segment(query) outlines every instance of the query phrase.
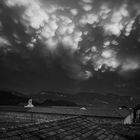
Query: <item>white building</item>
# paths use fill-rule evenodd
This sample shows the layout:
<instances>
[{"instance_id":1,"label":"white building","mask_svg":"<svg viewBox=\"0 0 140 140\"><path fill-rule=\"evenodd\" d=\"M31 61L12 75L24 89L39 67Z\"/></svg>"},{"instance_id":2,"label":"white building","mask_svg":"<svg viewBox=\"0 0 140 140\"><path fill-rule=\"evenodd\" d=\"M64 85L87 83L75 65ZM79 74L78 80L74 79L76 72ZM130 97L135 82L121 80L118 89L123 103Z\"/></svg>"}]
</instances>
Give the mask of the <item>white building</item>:
<instances>
[{"instance_id":1,"label":"white building","mask_svg":"<svg viewBox=\"0 0 140 140\"><path fill-rule=\"evenodd\" d=\"M135 107L134 107L132 111L124 120L124 124L129 124L136 123L140 123L140 105L139 105Z\"/></svg>"},{"instance_id":2,"label":"white building","mask_svg":"<svg viewBox=\"0 0 140 140\"><path fill-rule=\"evenodd\" d=\"M28 107L31 108L35 106L32 104L32 99L29 99L28 102L29 103L25 106L23 107Z\"/></svg>"}]
</instances>

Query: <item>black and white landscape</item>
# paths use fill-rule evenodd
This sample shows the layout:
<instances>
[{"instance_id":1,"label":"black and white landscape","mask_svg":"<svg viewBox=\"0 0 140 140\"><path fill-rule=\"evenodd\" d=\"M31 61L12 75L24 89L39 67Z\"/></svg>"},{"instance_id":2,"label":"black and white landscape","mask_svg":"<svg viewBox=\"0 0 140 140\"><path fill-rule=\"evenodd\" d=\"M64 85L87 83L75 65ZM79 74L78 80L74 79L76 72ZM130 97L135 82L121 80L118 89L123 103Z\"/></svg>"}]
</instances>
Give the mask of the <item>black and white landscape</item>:
<instances>
[{"instance_id":1,"label":"black and white landscape","mask_svg":"<svg viewBox=\"0 0 140 140\"><path fill-rule=\"evenodd\" d=\"M0 139L28 139L67 140L86 140L95 138L98 139L116 140L123 139L139 139L140 128L138 127L140 120L140 36L140 0L46 0L0 0ZM52 133L48 133L51 131L46 129L53 124ZM30 130L25 130L28 125ZM98 132L101 124L101 131ZM55 128L59 129L60 134ZM72 130L76 130L75 134ZM23 131L20 134L19 130ZM105 131L111 129L112 131ZM24 136L22 135L24 129Z\"/></svg>"}]
</instances>

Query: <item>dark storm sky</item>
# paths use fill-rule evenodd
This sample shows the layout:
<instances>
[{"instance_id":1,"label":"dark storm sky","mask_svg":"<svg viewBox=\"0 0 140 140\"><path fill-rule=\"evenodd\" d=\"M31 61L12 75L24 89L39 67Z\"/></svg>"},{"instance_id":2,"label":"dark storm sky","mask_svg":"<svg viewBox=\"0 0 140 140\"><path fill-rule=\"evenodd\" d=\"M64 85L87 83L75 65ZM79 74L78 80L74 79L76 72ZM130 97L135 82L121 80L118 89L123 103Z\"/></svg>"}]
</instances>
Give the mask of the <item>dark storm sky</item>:
<instances>
[{"instance_id":1,"label":"dark storm sky","mask_svg":"<svg viewBox=\"0 0 140 140\"><path fill-rule=\"evenodd\" d=\"M14 89L22 91L26 93L35 93L41 90L59 90L70 93L74 93L82 91L110 92L122 95L130 95L139 96L140 88L140 17L139 19L140 11L140 2L137 0L117 0L119 1L111 0L70 0L1 0L0 3L0 88L3 89L7 88L10 89Z\"/></svg>"}]
</instances>

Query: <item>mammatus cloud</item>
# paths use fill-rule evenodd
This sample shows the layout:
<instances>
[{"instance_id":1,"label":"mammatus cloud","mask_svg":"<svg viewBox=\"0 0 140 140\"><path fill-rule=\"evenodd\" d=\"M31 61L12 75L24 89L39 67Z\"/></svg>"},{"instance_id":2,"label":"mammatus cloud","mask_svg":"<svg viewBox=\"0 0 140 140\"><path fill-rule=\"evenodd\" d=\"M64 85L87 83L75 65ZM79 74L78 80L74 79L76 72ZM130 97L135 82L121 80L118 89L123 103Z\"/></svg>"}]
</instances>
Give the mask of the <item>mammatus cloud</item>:
<instances>
[{"instance_id":1,"label":"mammatus cloud","mask_svg":"<svg viewBox=\"0 0 140 140\"><path fill-rule=\"evenodd\" d=\"M5 52L3 53L6 53L11 50L9 46L11 46L10 40L9 42L5 37L0 36L0 51L1 49Z\"/></svg>"},{"instance_id":2,"label":"mammatus cloud","mask_svg":"<svg viewBox=\"0 0 140 140\"><path fill-rule=\"evenodd\" d=\"M43 0L6 0L2 2L7 8L16 10L18 8L22 10L19 13L17 10L17 15L9 14L17 23L20 22L24 28L25 35L29 37L28 41L24 41L18 37L18 32L17 34L13 33L16 44L21 44L22 41L25 46L29 49L33 51L37 46L45 46L46 51L51 52L56 58L62 48L71 59L69 59L69 62L64 61L60 64L67 69L69 69L69 76L74 79L86 80L94 75L95 71L99 71L103 72L108 71L116 71L123 72L131 70L131 71L135 70L139 68L139 63L132 59L126 60L125 57L123 61L119 59L119 55L121 48L119 40L122 34L127 38L134 29L135 20L138 15L139 11L135 4L131 6L129 2L125 1L118 3L115 6L112 1L104 2L99 2L99 3L95 0L79 0L77 7L72 5L73 6L65 6L60 4L48 2L44 2ZM5 36L0 36L0 47L3 46L7 48L12 45ZM3 22L0 22L0 31L3 27ZM66 64L69 63L69 65Z\"/></svg>"},{"instance_id":3,"label":"mammatus cloud","mask_svg":"<svg viewBox=\"0 0 140 140\"><path fill-rule=\"evenodd\" d=\"M94 58L93 60L94 66L96 71L101 70L103 72L105 72L106 69L108 69L112 71L113 71L117 68L119 68L117 67L121 64L120 63L117 59L116 52L114 50L108 49L110 50L105 50L102 52L100 57L94 62Z\"/></svg>"},{"instance_id":4,"label":"mammatus cloud","mask_svg":"<svg viewBox=\"0 0 140 140\"><path fill-rule=\"evenodd\" d=\"M78 10L76 9L71 9L70 11L73 16L76 16L78 14Z\"/></svg>"},{"instance_id":5,"label":"mammatus cloud","mask_svg":"<svg viewBox=\"0 0 140 140\"><path fill-rule=\"evenodd\" d=\"M134 70L140 69L140 62L139 64L138 60L128 59L126 59L123 63L121 67L121 72L120 70L121 73L129 71L127 72L130 72Z\"/></svg>"},{"instance_id":6,"label":"mammatus cloud","mask_svg":"<svg viewBox=\"0 0 140 140\"><path fill-rule=\"evenodd\" d=\"M0 47L8 46L11 45L9 41L4 37L0 36Z\"/></svg>"},{"instance_id":7,"label":"mammatus cloud","mask_svg":"<svg viewBox=\"0 0 140 140\"><path fill-rule=\"evenodd\" d=\"M42 3L41 2L37 0L35 1L33 0L29 1L27 0L23 2L24 1L17 0L11 1L13 0L7 0L6 3L7 6L13 8L17 6L21 6L25 8L25 9L21 15L21 21L25 26L29 33L31 32L31 28L35 29L38 39L43 42L42 43L46 44L46 47L54 49L54 47L58 46L59 43L61 43L65 46L69 47L73 49L77 49L78 47L78 43L81 39L82 32L78 30L78 29L73 21L68 16L62 15L57 15L57 12L62 12L65 8L60 7L62 6L54 5L49 5L44 8ZM71 11L73 15L76 15L78 11L76 9L72 9ZM33 46L33 44L29 43L28 46Z\"/></svg>"},{"instance_id":8,"label":"mammatus cloud","mask_svg":"<svg viewBox=\"0 0 140 140\"><path fill-rule=\"evenodd\" d=\"M82 2L87 3L91 3L95 0L82 0Z\"/></svg>"},{"instance_id":9,"label":"mammatus cloud","mask_svg":"<svg viewBox=\"0 0 140 140\"><path fill-rule=\"evenodd\" d=\"M99 21L98 16L93 13L88 14L84 15L83 15L81 19L79 21L81 25L92 24L97 23Z\"/></svg>"},{"instance_id":10,"label":"mammatus cloud","mask_svg":"<svg viewBox=\"0 0 140 140\"><path fill-rule=\"evenodd\" d=\"M125 22L127 21L125 21L128 17L129 19L129 14L127 9L127 5L125 4L124 3L121 7L113 11L111 17L110 22L104 25L105 33L110 34L112 34L118 36L120 35L121 31L124 27L124 24L126 24Z\"/></svg>"},{"instance_id":11,"label":"mammatus cloud","mask_svg":"<svg viewBox=\"0 0 140 140\"><path fill-rule=\"evenodd\" d=\"M93 76L92 72L91 72L87 70L82 70L80 66L76 64L77 65L73 65L73 64L70 66L72 69L69 74L70 74L73 79L80 80L86 80Z\"/></svg>"},{"instance_id":12,"label":"mammatus cloud","mask_svg":"<svg viewBox=\"0 0 140 140\"><path fill-rule=\"evenodd\" d=\"M88 4L84 4L83 7L83 8L85 11L89 11L92 10L92 6Z\"/></svg>"}]
</instances>

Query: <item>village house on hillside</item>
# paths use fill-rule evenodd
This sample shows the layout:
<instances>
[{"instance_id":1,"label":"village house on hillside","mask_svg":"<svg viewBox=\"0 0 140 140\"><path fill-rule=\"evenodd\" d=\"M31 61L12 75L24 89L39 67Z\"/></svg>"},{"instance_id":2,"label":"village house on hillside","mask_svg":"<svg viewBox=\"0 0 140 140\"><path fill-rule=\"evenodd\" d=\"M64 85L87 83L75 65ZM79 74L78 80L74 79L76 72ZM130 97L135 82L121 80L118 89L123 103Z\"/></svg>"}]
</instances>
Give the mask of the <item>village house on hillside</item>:
<instances>
[{"instance_id":1,"label":"village house on hillside","mask_svg":"<svg viewBox=\"0 0 140 140\"><path fill-rule=\"evenodd\" d=\"M124 120L124 124L131 124L136 123L140 123L140 105L135 106L134 109L133 107L131 112Z\"/></svg>"}]
</instances>

